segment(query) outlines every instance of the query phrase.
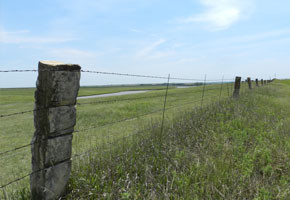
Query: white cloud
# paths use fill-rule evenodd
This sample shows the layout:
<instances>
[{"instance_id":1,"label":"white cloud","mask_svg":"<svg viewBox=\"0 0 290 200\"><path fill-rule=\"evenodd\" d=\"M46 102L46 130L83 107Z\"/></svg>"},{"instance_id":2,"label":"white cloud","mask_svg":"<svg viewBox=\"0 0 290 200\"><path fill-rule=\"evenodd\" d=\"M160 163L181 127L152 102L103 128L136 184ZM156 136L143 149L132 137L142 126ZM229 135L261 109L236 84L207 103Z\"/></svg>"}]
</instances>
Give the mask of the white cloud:
<instances>
[{"instance_id":1,"label":"white cloud","mask_svg":"<svg viewBox=\"0 0 290 200\"><path fill-rule=\"evenodd\" d=\"M56 57L64 57L68 58L81 57L92 57L95 55L92 52L80 50L79 49L67 48L65 49L54 49L50 51L51 55L55 56Z\"/></svg>"},{"instance_id":2,"label":"white cloud","mask_svg":"<svg viewBox=\"0 0 290 200\"><path fill-rule=\"evenodd\" d=\"M131 28L133 29L130 29L131 32L140 33L141 33L141 31L137 29Z\"/></svg>"},{"instance_id":3,"label":"white cloud","mask_svg":"<svg viewBox=\"0 0 290 200\"><path fill-rule=\"evenodd\" d=\"M49 49L46 49L45 59L48 60L53 60L62 62L67 63L72 63L79 64L89 70L93 70L95 65L96 66L100 67L102 66L101 61L103 56L104 58L105 54L106 53L101 52L85 50L76 48L53 48Z\"/></svg>"},{"instance_id":4,"label":"white cloud","mask_svg":"<svg viewBox=\"0 0 290 200\"><path fill-rule=\"evenodd\" d=\"M251 5L251 0L200 0L202 4L206 7L205 11L202 13L197 15L191 16L182 20L184 24L185 23L199 22L207 24L207 28L214 31L217 30L223 30L228 28L238 21L250 11Z\"/></svg>"},{"instance_id":5,"label":"white cloud","mask_svg":"<svg viewBox=\"0 0 290 200\"><path fill-rule=\"evenodd\" d=\"M0 43L15 44L20 44L24 43L35 44L54 43L62 43L74 40L77 38L71 37L55 37L51 36L49 37L31 36L29 35L30 31L28 30L11 31L7 31L2 29L0 29Z\"/></svg>"},{"instance_id":6,"label":"white cloud","mask_svg":"<svg viewBox=\"0 0 290 200\"><path fill-rule=\"evenodd\" d=\"M192 50L201 49L207 49L212 51L214 49L218 50L225 49L229 50L236 49L241 50L242 47L258 47L261 45L280 44L283 46L287 45L289 42L290 28L281 28L283 29L270 30L263 32L262 32L251 34L245 35L247 34L241 35L231 36L220 38L217 40L209 40L205 42L190 46L189 48Z\"/></svg>"},{"instance_id":7,"label":"white cloud","mask_svg":"<svg viewBox=\"0 0 290 200\"><path fill-rule=\"evenodd\" d=\"M137 54L138 57L142 57L147 56L155 49L159 46L166 42L166 40L164 39L159 39L159 40L152 43L140 50Z\"/></svg>"}]
</instances>

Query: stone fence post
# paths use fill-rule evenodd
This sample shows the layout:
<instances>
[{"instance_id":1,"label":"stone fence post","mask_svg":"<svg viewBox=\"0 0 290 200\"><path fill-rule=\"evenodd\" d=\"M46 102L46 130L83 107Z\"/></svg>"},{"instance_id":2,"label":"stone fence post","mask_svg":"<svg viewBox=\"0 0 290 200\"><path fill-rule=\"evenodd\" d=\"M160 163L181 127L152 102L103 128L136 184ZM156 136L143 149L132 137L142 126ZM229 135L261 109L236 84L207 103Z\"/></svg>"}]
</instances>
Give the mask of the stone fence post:
<instances>
[{"instance_id":1,"label":"stone fence post","mask_svg":"<svg viewBox=\"0 0 290 200\"><path fill-rule=\"evenodd\" d=\"M240 89L241 83L241 77L236 77L235 80L234 89L233 96L234 98L238 98L239 96Z\"/></svg>"},{"instance_id":2,"label":"stone fence post","mask_svg":"<svg viewBox=\"0 0 290 200\"><path fill-rule=\"evenodd\" d=\"M252 82L250 77L248 77L247 80L249 89L252 89Z\"/></svg>"},{"instance_id":3,"label":"stone fence post","mask_svg":"<svg viewBox=\"0 0 290 200\"><path fill-rule=\"evenodd\" d=\"M65 193L70 174L71 168L72 136L76 122L76 111L75 107L77 95L80 85L80 65L67 64L51 61L40 61L38 67L38 78L36 86L34 120L35 132L32 141L32 173L30 177L30 184L32 199L36 200L46 200L57 199Z\"/></svg>"},{"instance_id":4,"label":"stone fence post","mask_svg":"<svg viewBox=\"0 0 290 200\"><path fill-rule=\"evenodd\" d=\"M264 83L263 79L261 79L261 80L261 84L263 87Z\"/></svg>"},{"instance_id":5,"label":"stone fence post","mask_svg":"<svg viewBox=\"0 0 290 200\"><path fill-rule=\"evenodd\" d=\"M256 84L256 87L259 87L259 83L258 79L255 80Z\"/></svg>"}]
</instances>

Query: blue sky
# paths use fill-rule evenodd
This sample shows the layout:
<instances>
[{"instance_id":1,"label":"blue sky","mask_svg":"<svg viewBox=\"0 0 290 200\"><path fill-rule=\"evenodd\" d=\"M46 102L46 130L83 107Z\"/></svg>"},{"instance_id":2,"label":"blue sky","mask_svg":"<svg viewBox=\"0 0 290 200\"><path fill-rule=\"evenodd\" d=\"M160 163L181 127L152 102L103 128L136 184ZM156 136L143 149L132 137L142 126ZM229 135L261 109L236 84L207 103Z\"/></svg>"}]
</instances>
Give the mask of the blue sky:
<instances>
[{"instance_id":1,"label":"blue sky","mask_svg":"<svg viewBox=\"0 0 290 200\"><path fill-rule=\"evenodd\" d=\"M80 64L83 69L113 72L157 75L166 76L170 72L171 76L191 78L203 78L205 74L211 79L220 79L223 75L227 78L232 78L237 75L261 78L267 78L276 76L280 78L290 78L290 0L181 0L177 1L167 0L28 0L0 0L0 69L36 69L39 60L54 60L70 63ZM18 87L35 86L36 74L31 73L23 74L0 74L0 87ZM82 74L82 85L110 84L144 82L152 82L152 80L102 76Z\"/></svg>"}]
</instances>

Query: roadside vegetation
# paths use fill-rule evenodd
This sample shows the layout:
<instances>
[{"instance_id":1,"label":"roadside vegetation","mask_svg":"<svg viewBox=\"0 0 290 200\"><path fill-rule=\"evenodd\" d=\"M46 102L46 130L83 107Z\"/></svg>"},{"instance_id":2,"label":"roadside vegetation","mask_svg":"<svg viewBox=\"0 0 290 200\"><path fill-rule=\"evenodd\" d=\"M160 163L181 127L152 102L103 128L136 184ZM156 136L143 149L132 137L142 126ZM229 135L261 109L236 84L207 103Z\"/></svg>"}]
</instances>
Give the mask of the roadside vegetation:
<instances>
[{"instance_id":1,"label":"roadside vegetation","mask_svg":"<svg viewBox=\"0 0 290 200\"><path fill-rule=\"evenodd\" d=\"M141 136L134 137L130 140L120 142L111 147L109 152L100 151L83 158L74 168L69 188L68 199L257 199L289 199L290 195L290 87L290 81L277 81L270 86L259 88L243 94L239 100L228 99L214 104L178 115L171 123L167 124L162 134L158 123L152 125L152 129Z\"/></svg>"},{"instance_id":2,"label":"roadside vegetation","mask_svg":"<svg viewBox=\"0 0 290 200\"><path fill-rule=\"evenodd\" d=\"M158 86L142 86L118 87L84 87L80 88L79 96L91 95L109 93L132 90L149 90L148 92L139 94L90 99L82 99L78 100L77 111L77 123L75 130L73 141L73 154L81 154L93 148L97 147L101 148L107 144L111 143L115 140L125 137L137 131L138 129L146 126L152 122L160 119L162 115L166 85L164 86L156 85ZM0 125L1 129L0 140L0 152L5 152L30 143L34 132L33 117L33 111L28 113L1 118ZM31 172L31 159L30 146L0 155L0 185L8 183ZM179 111L184 111L195 106L199 106L201 102L203 87L192 87L179 89L171 85L169 89L167 101L167 118L171 118ZM1 115L30 110L33 110L34 94L34 88L22 89L0 89L0 111ZM29 189L29 178L27 177L22 180L10 185L0 192L0 195L4 194L10 198L13 195L18 196L18 191L22 188ZM204 99L204 104L211 102L218 94L223 98L228 97L229 93L226 89L220 94L220 84L208 85Z\"/></svg>"},{"instance_id":3,"label":"roadside vegetation","mask_svg":"<svg viewBox=\"0 0 290 200\"><path fill-rule=\"evenodd\" d=\"M200 108L202 92L202 87L178 89L172 88L169 91L163 131L161 133L161 123L162 111L142 117L138 117L142 113L148 113L162 109L164 98L164 90L153 91L144 94L130 95L129 98L147 97L154 95L161 97L130 100L126 100L128 96L106 98L106 100L122 100L114 102L83 105L78 106L78 116L76 129L80 130L105 125L98 128L74 134L73 154L83 154L73 158L73 169L66 199L257 199L289 199L290 193L290 81L276 81L272 84L249 91L243 86L240 99L234 100L228 97L232 92L225 83L222 91L219 84L207 86L204 101L204 106ZM1 127L5 126L5 135L10 134L11 137L0 136L0 147L5 150L11 146L6 141L13 140L17 145L29 142L33 134L32 113L30 118L19 116L18 123L24 123L20 126L13 126L13 120L1 122ZM6 180L10 180L19 175L29 172L30 162L29 147L27 152L1 161L1 175ZM17 199L29 199L28 178L16 185L12 185L2 193ZM120 120L136 117L134 119L106 126L106 124ZM13 135L15 128L24 131L26 135ZM85 99L79 102L91 102L93 99ZM30 127L23 124L31 123Z\"/></svg>"}]
</instances>

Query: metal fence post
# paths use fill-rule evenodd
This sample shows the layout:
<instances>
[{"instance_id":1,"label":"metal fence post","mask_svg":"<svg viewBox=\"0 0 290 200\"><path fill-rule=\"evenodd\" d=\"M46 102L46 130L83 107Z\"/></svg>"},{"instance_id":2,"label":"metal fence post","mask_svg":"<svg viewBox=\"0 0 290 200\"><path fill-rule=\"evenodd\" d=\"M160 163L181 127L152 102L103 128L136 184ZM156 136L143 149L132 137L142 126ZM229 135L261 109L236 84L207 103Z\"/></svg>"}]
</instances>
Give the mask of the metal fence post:
<instances>
[{"instance_id":1,"label":"metal fence post","mask_svg":"<svg viewBox=\"0 0 290 200\"><path fill-rule=\"evenodd\" d=\"M201 104L201 108L203 106L203 102L205 93L206 81L207 76L205 74L204 80L202 93Z\"/></svg>"},{"instance_id":2,"label":"metal fence post","mask_svg":"<svg viewBox=\"0 0 290 200\"><path fill-rule=\"evenodd\" d=\"M40 61L38 67L38 73L37 88L35 94L35 105L34 118L35 132L32 141L32 173L30 177L30 184L32 199L36 200L41 199L49 200L52 199L57 199L65 192L70 174L71 168L72 136L76 122L76 111L75 107L77 95L80 85L80 66L78 65L67 64L51 61Z\"/></svg>"},{"instance_id":3,"label":"metal fence post","mask_svg":"<svg viewBox=\"0 0 290 200\"><path fill-rule=\"evenodd\" d=\"M239 96L241 84L241 77L236 77L235 79L234 90L233 94L233 98L238 98Z\"/></svg>"}]
</instances>

